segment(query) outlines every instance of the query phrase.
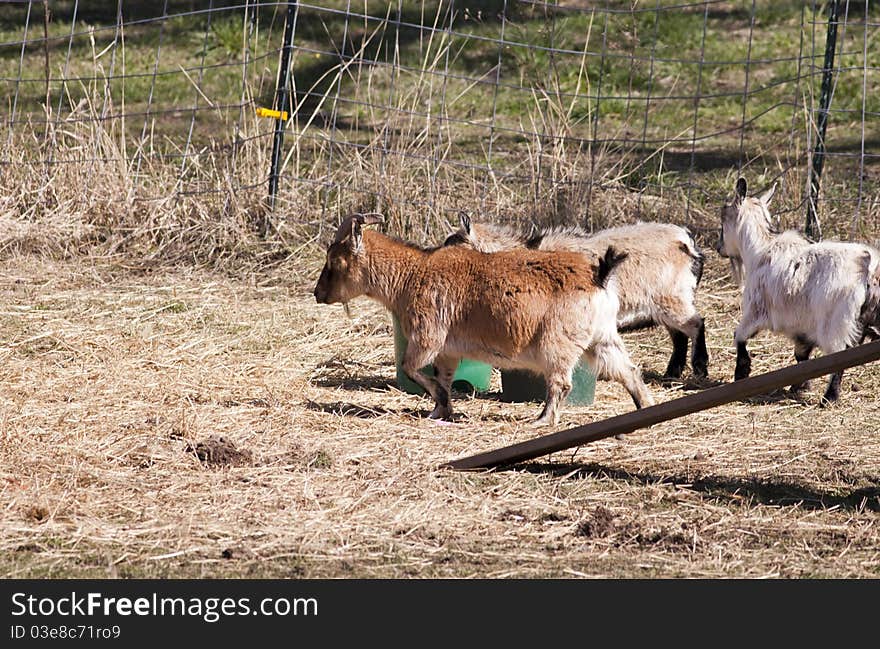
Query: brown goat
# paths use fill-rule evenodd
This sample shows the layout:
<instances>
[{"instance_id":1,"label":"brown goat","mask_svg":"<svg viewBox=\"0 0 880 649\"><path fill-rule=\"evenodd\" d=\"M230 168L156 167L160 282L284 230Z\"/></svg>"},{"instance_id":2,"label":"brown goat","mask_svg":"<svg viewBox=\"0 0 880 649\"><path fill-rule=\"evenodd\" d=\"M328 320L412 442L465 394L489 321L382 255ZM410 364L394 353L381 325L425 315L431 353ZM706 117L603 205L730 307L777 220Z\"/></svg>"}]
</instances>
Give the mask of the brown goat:
<instances>
[{"instance_id":1,"label":"brown goat","mask_svg":"<svg viewBox=\"0 0 880 649\"><path fill-rule=\"evenodd\" d=\"M637 407L654 403L637 369L630 360L615 326L618 306L617 294L605 286L610 274L623 258L609 249L596 265L582 254L519 250L491 255L456 246L425 250L362 227L382 220L372 215L356 215L346 218L339 227L313 294L319 303L345 303L363 294L381 303L396 315L409 342L403 362L404 372L430 394L436 403L430 418L451 418L450 391L454 371L461 357L482 361L498 367L528 369L544 376L548 390L545 406L535 425L558 423L558 408L571 389L572 371L583 355L597 375L620 382L627 388ZM433 362L436 378L423 375L419 369Z\"/></svg>"}]
</instances>

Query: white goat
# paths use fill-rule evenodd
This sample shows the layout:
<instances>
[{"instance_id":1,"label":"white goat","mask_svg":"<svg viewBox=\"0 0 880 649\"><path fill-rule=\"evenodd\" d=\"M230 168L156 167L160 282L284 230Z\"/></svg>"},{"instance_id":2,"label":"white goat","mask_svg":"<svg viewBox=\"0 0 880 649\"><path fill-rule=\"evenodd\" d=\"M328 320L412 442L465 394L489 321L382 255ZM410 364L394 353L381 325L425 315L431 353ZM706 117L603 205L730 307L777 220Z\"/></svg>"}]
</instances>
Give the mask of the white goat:
<instances>
[{"instance_id":1,"label":"white goat","mask_svg":"<svg viewBox=\"0 0 880 649\"><path fill-rule=\"evenodd\" d=\"M799 363L807 360L815 347L828 354L859 344L868 336L876 337L880 323L880 251L862 243L825 242L812 243L795 231L775 232L768 206L776 185L759 197L747 198L747 182L741 177L736 183L733 203L722 208L722 226L717 252L730 259L733 270L744 282L741 319L735 331L737 354L735 379L747 378L751 369L751 359L745 343L765 328L788 337L795 343L795 358ZM842 371L832 375L821 403L825 404L835 401L839 396ZM800 391L806 384L792 386L792 391Z\"/></svg>"},{"instance_id":2,"label":"white goat","mask_svg":"<svg viewBox=\"0 0 880 649\"><path fill-rule=\"evenodd\" d=\"M680 226L658 223L640 223L611 228L590 234L577 227L549 228L529 235L507 226L472 222L466 214L460 213L460 230L447 237L443 245L467 245L483 252L493 252L523 248L551 251L576 251L595 257L602 254L609 246L628 256L616 274L620 307L618 315L618 331L627 332L661 324L668 330L673 342L673 351L664 375L671 378L680 378L687 361L688 341L692 342L691 364L695 377L707 376L708 354L706 346L704 320L695 307L695 292L702 275L704 258L688 231Z\"/></svg>"}]
</instances>

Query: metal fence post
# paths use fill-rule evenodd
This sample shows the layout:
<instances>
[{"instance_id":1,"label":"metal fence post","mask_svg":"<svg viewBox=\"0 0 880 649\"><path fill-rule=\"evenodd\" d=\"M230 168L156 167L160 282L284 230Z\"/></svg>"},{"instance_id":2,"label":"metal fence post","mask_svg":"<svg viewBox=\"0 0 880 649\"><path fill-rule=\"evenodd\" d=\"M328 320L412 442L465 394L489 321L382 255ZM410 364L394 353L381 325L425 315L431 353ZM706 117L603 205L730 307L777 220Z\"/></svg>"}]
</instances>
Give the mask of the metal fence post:
<instances>
[{"instance_id":1,"label":"metal fence post","mask_svg":"<svg viewBox=\"0 0 880 649\"><path fill-rule=\"evenodd\" d=\"M284 113L288 100L288 91L290 80L290 60L292 49L292 39L297 16L298 2L288 2L286 19L283 37L283 45L281 53L281 60L278 73L274 109ZM280 115L276 120L269 180L268 198L269 212L274 212L279 175L279 166L283 145L285 121ZM268 213L264 218L260 229L263 236L267 235L272 223Z\"/></svg>"},{"instance_id":2,"label":"metal fence post","mask_svg":"<svg viewBox=\"0 0 880 649\"><path fill-rule=\"evenodd\" d=\"M839 6L839 0L830 0L825 54L817 123L817 137L812 160L812 166L810 174L810 194L808 203L805 230L808 237L817 240L821 238L821 229L817 214L817 204L825 155L825 138L831 95L834 59L836 46Z\"/></svg>"}]
</instances>

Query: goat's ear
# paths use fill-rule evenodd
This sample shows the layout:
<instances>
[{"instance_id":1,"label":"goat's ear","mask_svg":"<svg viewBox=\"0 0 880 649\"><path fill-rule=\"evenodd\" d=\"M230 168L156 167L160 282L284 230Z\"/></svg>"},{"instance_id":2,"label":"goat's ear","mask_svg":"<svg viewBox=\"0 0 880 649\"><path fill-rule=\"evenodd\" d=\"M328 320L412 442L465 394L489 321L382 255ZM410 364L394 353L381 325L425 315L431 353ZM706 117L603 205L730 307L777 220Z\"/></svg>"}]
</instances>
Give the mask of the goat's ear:
<instances>
[{"instance_id":1,"label":"goat's ear","mask_svg":"<svg viewBox=\"0 0 880 649\"><path fill-rule=\"evenodd\" d=\"M776 191L777 183L774 183L771 187L760 196L760 200L764 203L765 206L769 206L770 201Z\"/></svg>"},{"instance_id":2,"label":"goat's ear","mask_svg":"<svg viewBox=\"0 0 880 649\"><path fill-rule=\"evenodd\" d=\"M350 236L353 223L355 219L354 215L344 218L337 228L333 241L335 243L343 241L348 236Z\"/></svg>"},{"instance_id":3,"label":"goat's ear","mask_svg":"<svg viewBox=\"0 0 880 649\"><path fill-rule=\"evenodd\" d=\"M744 178L740 177L736 182L735 191L734 204L737 205L741 203L745 198L747 194L747 183Z\"/></svg>"},{"instance_id":4,"label":"goat's ear","mask_svg":"<svg viewBox=\"0 0 880 649\"><path fill-rule=\"evenodd\" d=\"M359 219L352 219L349 243L351 249L355 254L360 253L363 249L362 227Z\"/></svg>"},{"instance_id":5,"label":"goat's ear","mask_svg":"<svg viewBox=\"0 0 880 649\"><path fill-rule=\"evenodd\" d=\"M459 220L460 226L462 230L468 237L471 233L471 223L470 216L464 211L459 211Z\"/></svg>"}]
</instances>

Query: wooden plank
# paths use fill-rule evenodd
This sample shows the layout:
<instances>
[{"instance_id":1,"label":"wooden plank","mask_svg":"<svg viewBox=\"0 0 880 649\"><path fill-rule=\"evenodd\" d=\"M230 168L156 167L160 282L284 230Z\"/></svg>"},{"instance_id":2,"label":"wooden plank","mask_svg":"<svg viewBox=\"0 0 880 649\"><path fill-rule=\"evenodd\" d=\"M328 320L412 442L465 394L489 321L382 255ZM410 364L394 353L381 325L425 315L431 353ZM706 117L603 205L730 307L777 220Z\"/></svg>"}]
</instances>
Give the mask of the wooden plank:
<instances>
[{"instance_id":1,"label":"wooden plank","mask_svg":"<svg viewBox=\"0 0 880 649\"><path fill-rule=\"evenodd\" d=\"M708 389L697 393L607 419L536 438L506 447L447 462L440 467L461 470L488 468L530 460L550 453L585 444L615 435L625 434L656 424L738 400L770 392L774 390L880 359L880 340L879 340L781 369Z\"/></svg>"}]
</instances>

